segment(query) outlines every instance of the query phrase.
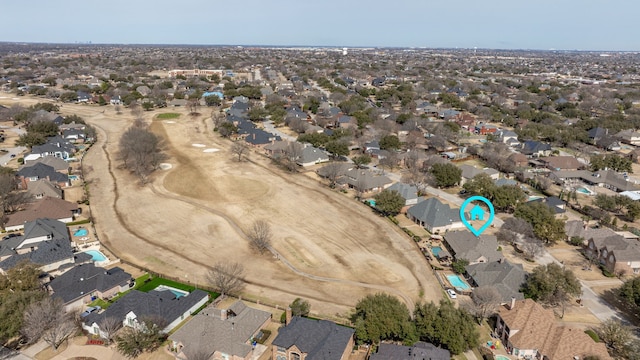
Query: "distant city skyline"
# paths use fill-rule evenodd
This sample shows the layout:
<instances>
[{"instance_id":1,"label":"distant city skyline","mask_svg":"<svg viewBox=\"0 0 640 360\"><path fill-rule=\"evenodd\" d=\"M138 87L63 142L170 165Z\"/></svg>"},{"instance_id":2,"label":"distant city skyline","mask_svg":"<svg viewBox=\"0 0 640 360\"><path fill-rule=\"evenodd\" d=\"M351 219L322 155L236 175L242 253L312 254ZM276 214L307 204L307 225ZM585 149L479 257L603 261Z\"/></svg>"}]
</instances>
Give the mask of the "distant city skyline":
<instances>
[{"instance_id":1,"label":"distant city skyline","mask_svg":"<svg viewBox=\"0 0 640 360\"><path fill-rule=\"evenodd\" d=\"M481 2L469 0L448 1L400 0L393 2L377 0L323 0L246 0L240 3L193 0L186 3L165 0L145 1L114 0L98 3L74 0L20 2L8 0L2 3L3 20L0 41L14 42L120 44L152 44L304 46L464 48L619 51L640 51L640 23L634 18L640 11L640 3L620 0L585 0L581 1L551 0L528 1L492 0Z\"/></svg>"}]
</instances>

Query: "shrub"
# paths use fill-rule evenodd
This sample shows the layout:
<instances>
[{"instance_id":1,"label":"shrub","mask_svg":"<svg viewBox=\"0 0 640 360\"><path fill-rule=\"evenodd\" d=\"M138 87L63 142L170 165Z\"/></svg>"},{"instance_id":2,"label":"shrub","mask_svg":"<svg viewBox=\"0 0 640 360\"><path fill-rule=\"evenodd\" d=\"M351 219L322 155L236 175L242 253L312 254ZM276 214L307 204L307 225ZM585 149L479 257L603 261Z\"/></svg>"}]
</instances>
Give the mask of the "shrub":
<instances>
[{"instance_id":1,"label":"shrub","mask_svg":"<svg viewBox=\"0 0 640 360\"><path fill-rule=\"evenodd\" d=\"M596 343L600 342L600 339L596 332L591 329L589 329L584 332L591 337Z\"/></svg>"}]
</instances>

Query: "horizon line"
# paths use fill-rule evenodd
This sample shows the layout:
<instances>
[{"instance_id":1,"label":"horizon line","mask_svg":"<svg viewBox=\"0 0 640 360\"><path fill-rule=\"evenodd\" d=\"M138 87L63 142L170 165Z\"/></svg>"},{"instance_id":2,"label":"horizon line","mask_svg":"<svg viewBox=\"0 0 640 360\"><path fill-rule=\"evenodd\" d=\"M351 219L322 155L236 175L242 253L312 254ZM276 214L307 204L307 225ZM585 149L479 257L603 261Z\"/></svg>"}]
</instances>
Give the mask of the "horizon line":
<instances>
[{"instance_id":1,"label":"horizon line","mask_svg":"<svg viewBox=\"0 0 640 360\"><path fill-rule=\"evenodd\" d=\"M512 51L560 52L619 53L638 53L640 50L609 50L587 49L558 49L552 48L548 49L532 48L498 48L476 47L439 47L417 46L367 46L361 45L355 46L351 45L276 45L272 44L268 45L250 44L205 44L149 43L107 43L99 42L95 43L90 41L84 42L45 42L23 41L6 41L0 40L0 45L8 44L23 45L54 45L99 46L144 46L177 47L181 46L188 47L210 47L261 48L310 48L351 49L389 49L434 50L473 50Z\"/></svg>"}]
</instances>

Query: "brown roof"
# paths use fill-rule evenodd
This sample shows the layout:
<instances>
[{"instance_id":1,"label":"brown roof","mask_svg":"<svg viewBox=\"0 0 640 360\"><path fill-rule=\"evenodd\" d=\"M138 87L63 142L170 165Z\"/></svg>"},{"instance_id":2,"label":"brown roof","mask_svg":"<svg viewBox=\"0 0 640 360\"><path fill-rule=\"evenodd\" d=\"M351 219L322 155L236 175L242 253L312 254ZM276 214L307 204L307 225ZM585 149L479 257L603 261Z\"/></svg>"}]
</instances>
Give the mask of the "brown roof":
<instances>
[{"instance_id":1,"label":"brown roof","mask_svg":"<svg viewBox=\"0 0 640 360\"><path fill-rule=\"evenodd\" d=\"M576 358L583 359L589 356L595 356L602 360L611 360L604 343L597 343L590 338L583 330L576 328L564 326L558 326L552 331L548 331L548 336L543 346L539 351L551 360L560 359L574 359Z\"/></svg>"},{"instance_id":2,"label":"brown roof","mask_svg":"<svg viewBox=\"0 0 640 360\"><path fill-rule=\"evenodd\" d=\"M540 159L553 169L567 170L571 170L580 168L582 164L573 156L551 156L549 157L544 157Z\"/></svg>"},{"instance_id":3,"label":"brown roof","mask_svg":"<svg viewBox=\"0 0 640 360\"><path fill-rule=\"evenodd\" d=\"M553 311L543 307L531 299L516 301L514 309L510 310L504 306L500 308L499 315L512 332L517 331L508 339L512 345L520 349L536 349L550 360L573 359L575 355L582 359L589 355L596 355L602 360L611 360L604 344L595 342L580 329L571 327L557 325Z\"/></svg>"},{"instance_id":4,"label":"brown roof","mask_svg":"<svg viewBox=\"0 0 640 360\"><path fill-rule=\"evenodd\" d=\"M5 226L14 226L22 224L29 221L33 221L39 218L64 219L72 216L72 212L78 209L78 205L64 200L51 197L45 197L44 199L30 204L24 209L8 216L8 220Z\"/></svg>"},{"instance_id":5,"label":"brown roof","mask_svg":"<svg viewBox=\"0 0 640 360\"><path fill-rule=\"evenodd\" d=\"M510 310L504 306L500 308L499 314L511 331L517 331L509 340L513 346L522 349L538 349L551 328L555 326L555 317L552 310L548 309L544 309L541 305L530 299L516 301L514 309Z\"/></svg>"}]
</instances>

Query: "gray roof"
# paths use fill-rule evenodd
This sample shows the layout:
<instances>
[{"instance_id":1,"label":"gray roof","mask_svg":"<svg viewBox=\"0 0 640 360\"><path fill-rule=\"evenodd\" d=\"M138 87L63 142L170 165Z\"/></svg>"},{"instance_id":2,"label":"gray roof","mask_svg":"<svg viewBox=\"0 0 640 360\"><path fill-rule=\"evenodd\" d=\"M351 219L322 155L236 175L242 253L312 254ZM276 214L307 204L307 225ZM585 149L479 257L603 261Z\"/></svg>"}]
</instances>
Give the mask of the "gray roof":
<instances>
[{"instance_id":1,"label":"gray roof","mask_svg":"<svg viewBox=\"0 0 640 360\"><path fill-rule=\"evenodd\" d=\"M448 205L441 202L436 198L429 198L409 208L407 212L413 217L418 219L431 227L436 227L449 225L455 222L460 222L459 209L452 209Z\"/></svg>"},{"instance_id":2,"label":"gray roof","mask_svg":"<svg viewBox=\"0 0 640 360\"><path fill-rule=\"evenodd\" d=\"M489 263L503 258L502 253L497 250L498 246L496 236L490 235L482 235L478 238L470 232L465 230L466 231L461 231L449 232L443 236L445 240L453 252L456 259L466 259L472 262L474 262L481 257L485 257Z\"/></svg>"},{"instance_id":3,"label":"gray roof","mask_svg":"<svg viewBox=\"0 0 640 360\"><path fill-rule=\"evenodd\" d=\"M502 178L504 179L498 179L494 181L494 184L497 186L517 186L518 184L519 183L515 180L511 179L506 179Z\"/></svg>"},{"instance_id":4,"label":"gray roof","mask_svg":"<svg viewBox=\"0 0 640 360\"><path fill-rule=\"evenodd\" d=\"M139 319L148 316L156 316L164 318L169 323L171 323L204 298L209 296L207 292L197 289L189 294L178 298L170 291L151 291L146 293L136 290L132 290L112 304L108 309L101 313L93 313L84 319L84 323L88 325L95 323L100 324L103 318L112 317L119 319L124 319L129 312L133 312Z\"/></svg>"},{"instance_id":5,"label":"gray roof","mask_svg":"<svg viewBox=\"0 0 640 360\"><path fill-rule=\"evenodd\" d=\"M474 178L477 174L485 173L490 176L493 175L498 174L500 173L496 170L491 168L480 169L467 164L463 164L458 167L462 170L461 176L466 179L470 179Z\"/></svg>"},{"instance_id":6,"label":"gray roof","mask_svg":"<svg viewBox=\"0 0 640 360\"><path fill-rule=\"evenodd\" d=\"M615 188L620 192L630 190L636 190L640 189L638 185L626 180L623 176L618 174L614 171L608 170L601 170L596 172L592 172L584 170L577 170L573 171L556 171L551 173L559 179L580 179L591 184L605 184Z\"/></svg>"},{"instance_id":7,"label":"gray roof","mask_svg":"<svg viewBox=\"0 0 640 360\"><path fill-rule=\"evenodd\" d=\"M68 171L69 167L69 163L62 159L54 156L49 155L47 156L41 157L35 160L27 161L23 168L31 166L40 163L53 167L54 170L57 171L63 170L64 171Z\"/></svg>"},{"instance_id":8,"label":"gray roof","mask_svg":"<svg viewBox=\"0 0 640 360\"><path fill-rule=\"evenodd\" d=\"M295 344L302 352L307 353L306 360L340 360L354 334L354 329L341 326L326 320L316 320L295 316L288 325L280 329L277 337L273 340L272 344L280 347L289 348Z\"/></svg>"},{"instance_id":9,"label":"gray roof","mask_svg":"<svg viewBox=\"0 0 640 360\"><path fill-rule=\"evenodd\" d=\"M269 312L251 308L238 300L227 309L217 309L211 305L198 314L169 337L170 340L181 342L184 346L183 350L189 359L195 354L200 353L212 354L217 351L233 356L245 358L252 348L248 343L252 337L271 316ZM226 313L226 319L221 318L222 311Z\"/></svg>"},{"instance_id":10,"label":"gray roof","mask_svg":"<svg viewBox=\"0 0 640 360\"><path fill-rule=\"evenodd\" d=\"M448 350L439 348L430 343L422 342L418 342L411 346L407 346L383 343L378 347L378 351L370 356L370 360L427 360L448 360L452 358Z\"/></svg>"},{"instance_id":11,"label":"gray roof","mask_svg":"<svg viewBox=\"0 0 640 360\"><path fill-rule=\"evenodd\" d=\"M35 181L31 181L27 183L27 192L30 197L36 198L51 197L58 198L62 198L62 190L58 187L46 179L42 179Z\"/></svg>"},{"instance_id":12,"label":"gray roof","mask_svg":"<svg viewBox=\"0 0 640 360\"><path fill-rule=\"evenodd\" d=\"M54 293L53 296L61 299L66 304L74 301L95 291L104 292L118 286L122 286L128 283L131 279L131 275L119 267L115 267L109 270L97 267L93 263L76 266L52 280L49 284Z\"/></svg>"},{"instance_id":13,"label":"gray roof","mask_svg":"<svg viewBox=\"0 0 640 360\"><path fill-rule=\"evenodd\" d=\"M55 170L53 167L42 163L37 163L37 164L20 169L17 173L17 175L22 177L27 178L35 177L39 179L48 179L51 181L56 183L65 182L65 183L69 181L68 175L57 172Z\"/></svg>"},{"instance_id":14,"label":"gray roof","mask_svg":"<svg viewBox=\"0 0 640 360\"><path fill-rule=\"evenodd\" d=\"M526 278L526 273L523 269L522 264L512 264L505 260L500 262L479 263L467 266L466 271L473 281L478 286L492 286L496 288L502 297L502 301L506 303L513 297L517 299L524 299L523 294L519 291Z\"/></svg>"},{"instance_id":15,"label":"gray roof","mask_svg":"<svg viewBox=\"0 0 640 360\"><path fill-rule=\"evenodd\" d=\"M418 197L418 190L416 186L398 182L390 186L390 187L386 189L392 191L396 191L406 200L410 200L419 198Z\"/></svg>"},{"instance_id":16,"label":"gray roof","mask_svg":"<svg viewBox=\"0 0 640 360\"><path fill-rule=\"evenodd\" d=\"M315 147L311 146L305 146L302 150L298 160L298 164L303 164L307 163L329 161L329 156L325 152Z\"/></svg>"},{"instance_id":17,"label":"gray roof","mask_svg":"<svg viewBox=\"0 0 640 360\"><path fill-rule=\"evenodd\" d=\"M70 238L68 230L66 226L63 222L54 219L46 218L41 218L25 223L24 228L24 239L26 240L43 236L48 236L53 239L62 239L70 241Z\"/></svg>"},{"instance_id":18,"label":"gray roof","mask_svg":"<svg viewBox=\"0 0 640 360\"><path fill-rule=\"evenodd\" d=\"M16 254L0 262L0 269L7 270L18 264L19 262L27 260L35 264L43 266L55 263L67 259L73 259L74 255L69 241L62 239L55 239L39 242L31 245L37 245L36 249L27 253L21 254Z\"/></svg>"}]
</instances>

